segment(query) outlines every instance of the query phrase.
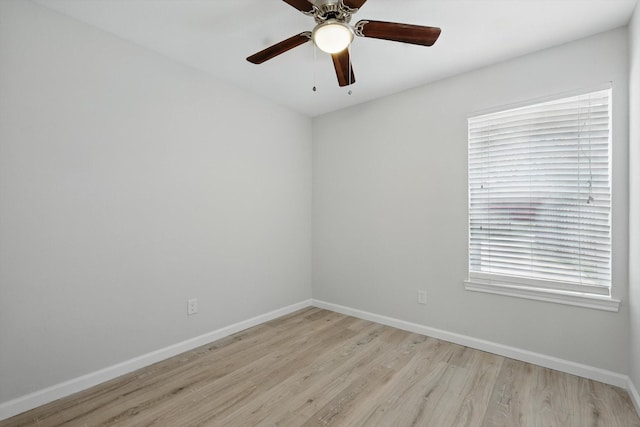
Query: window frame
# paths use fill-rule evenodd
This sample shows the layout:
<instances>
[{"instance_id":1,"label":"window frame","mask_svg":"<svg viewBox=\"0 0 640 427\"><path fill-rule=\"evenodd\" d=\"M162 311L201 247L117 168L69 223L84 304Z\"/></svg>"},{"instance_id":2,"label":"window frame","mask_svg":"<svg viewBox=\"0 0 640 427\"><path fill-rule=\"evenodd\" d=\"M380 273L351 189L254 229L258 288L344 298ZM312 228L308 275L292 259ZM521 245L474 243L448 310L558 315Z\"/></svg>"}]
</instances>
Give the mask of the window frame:
<instances>
[{"instance_id":1,"label":"window frame","mask_svg":"<svg viewBox=\"0 0 640 427\"><path fill-rule=\"evenodd\" d=\"M568 282L484 273L471 270L471 190L470 175L467 176L468 197L467 226L468 237L467 254L467 279L463 281L466 290L563 304L581 307L617 312L620 305L620 300L613 298L613 279L609 287L593 285L578 285ZM610 89L609 106L609 153L608 157L610 194L611 202L609 209L610 221L613 219L613 123L613 86L610 81L607 84L525 101L514 104L497 107L489 110L472 113L467 116L467 160L468 174L470 174L469 127L469 119L500 112L505 112L510 110L587 94ZM613 268L613 224L611 224L610 237L610 264Z\"/></svg>"}]
</instances>

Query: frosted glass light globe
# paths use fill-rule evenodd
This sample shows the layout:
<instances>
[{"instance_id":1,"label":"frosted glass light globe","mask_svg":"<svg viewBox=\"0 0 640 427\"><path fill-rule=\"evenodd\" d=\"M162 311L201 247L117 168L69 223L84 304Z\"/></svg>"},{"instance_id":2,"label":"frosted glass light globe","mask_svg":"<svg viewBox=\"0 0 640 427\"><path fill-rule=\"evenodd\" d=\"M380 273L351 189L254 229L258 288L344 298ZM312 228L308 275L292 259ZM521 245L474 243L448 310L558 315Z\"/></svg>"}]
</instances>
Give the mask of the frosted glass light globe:
<instances>
[{"instance_id":1,"label":"frosted glass light globe","mask_svg":"<svg viewBox=\"0 0 640 427\"><path fill-rule=\"evenodd\" d=\"M338 53L347 48L351 43L353 41L354 35L353 31L349 25L345 23L331 19L323 23L316 26L313 31L312 38L316 46L323 51L330 54Z\"/></svg>"}]
</instances>

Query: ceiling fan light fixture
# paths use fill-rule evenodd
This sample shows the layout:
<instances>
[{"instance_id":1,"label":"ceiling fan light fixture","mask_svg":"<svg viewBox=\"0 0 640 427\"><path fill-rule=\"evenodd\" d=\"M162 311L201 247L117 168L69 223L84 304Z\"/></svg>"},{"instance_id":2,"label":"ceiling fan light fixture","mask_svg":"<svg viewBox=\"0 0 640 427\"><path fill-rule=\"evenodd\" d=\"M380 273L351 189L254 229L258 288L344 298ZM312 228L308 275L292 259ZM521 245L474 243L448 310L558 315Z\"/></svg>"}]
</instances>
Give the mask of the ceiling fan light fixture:
<instances>
[{"instance_id":1,"label":"ceiling fan light fixture","mask_svg":"<svg viewBox=\"0 0 640 427\"><path fill-rule=\"evenodd\" d=\"M355 77L351 63L351 53L349 47L355 36L366 38L371 38L425 46L432 46L438 38L441 32L441 28L373 20L360 20L353 26L349 25L352 17L368 0L282 0L286 3L306 15L314 18L316 25L312 32L306 31L297 34L247 57L247 61L257 65L262 63L310 41L317 47L331 56L339 86L349 86L355 82Z\"/></svg>"},{"instance_id":2,"label":"ceiling fan light fixture","mask_svg":"<svg viewBox=\"0 0 640 427\"><path fill-rule=\"evenodd\" d=\"M313 41L318 48L327 53L332 54L340 52L347 48L352 42L354 38L354 33L351 27L347 24L334 19L329 19L327 21L317 25L312 32L312 37Z\"/></svg>"}]
</instances>

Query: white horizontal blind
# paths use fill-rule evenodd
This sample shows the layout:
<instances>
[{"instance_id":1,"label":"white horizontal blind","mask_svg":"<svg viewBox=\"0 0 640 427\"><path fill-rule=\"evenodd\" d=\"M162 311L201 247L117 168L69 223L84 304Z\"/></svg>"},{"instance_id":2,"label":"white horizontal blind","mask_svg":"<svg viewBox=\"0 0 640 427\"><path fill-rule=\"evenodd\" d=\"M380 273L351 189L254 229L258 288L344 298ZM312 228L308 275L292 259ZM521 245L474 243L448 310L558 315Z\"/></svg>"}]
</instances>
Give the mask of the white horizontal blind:
<instances>
[{"instance_id":1,"label":"white horizontal blind","mask_svg":"<svg viewBox=\"0 0 640 427\"><path fill-rule=\"evenodd\" d=\"M610 108L611 89L469 118L469 276L549 288L608 295L611 282L610 258L611 252L610 218L611 202L610 174Z\"/></svg>"}]
</instances>

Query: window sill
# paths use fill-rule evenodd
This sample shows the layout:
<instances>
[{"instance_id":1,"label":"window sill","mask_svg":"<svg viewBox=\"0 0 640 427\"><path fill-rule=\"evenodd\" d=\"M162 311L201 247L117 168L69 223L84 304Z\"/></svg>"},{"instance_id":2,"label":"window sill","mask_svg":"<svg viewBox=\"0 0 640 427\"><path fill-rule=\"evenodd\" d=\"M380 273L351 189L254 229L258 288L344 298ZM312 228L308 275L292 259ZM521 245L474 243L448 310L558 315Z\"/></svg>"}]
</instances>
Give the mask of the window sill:
<instances>
[{"instance_id":1,"label":"window sill","mask_svg":"<svg viewBox=\"0 0 640 427\"><path fill-rule=\"evenodd\" d=\"M619 312L620 301L607 296L588 294L576 292L547 289L502 283L491 282L475 279L464 280L465 289L469 291L481 292L548 302L589 308L615 312Z\"/></svg>"}]
</instances>

